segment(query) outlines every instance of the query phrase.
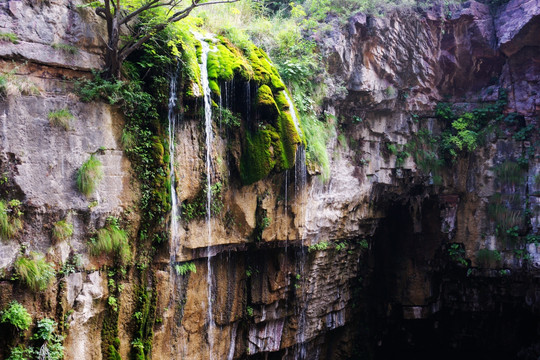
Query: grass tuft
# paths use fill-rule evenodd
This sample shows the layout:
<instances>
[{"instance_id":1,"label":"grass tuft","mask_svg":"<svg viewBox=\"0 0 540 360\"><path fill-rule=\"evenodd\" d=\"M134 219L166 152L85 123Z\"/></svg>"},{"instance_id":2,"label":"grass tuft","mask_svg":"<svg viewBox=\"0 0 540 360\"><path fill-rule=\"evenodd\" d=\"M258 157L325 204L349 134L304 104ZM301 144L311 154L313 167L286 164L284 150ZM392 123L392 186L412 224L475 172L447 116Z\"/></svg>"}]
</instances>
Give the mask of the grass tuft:
<instances>
[{"instance_id":1,"label":"grass tuft","mask_svg":"<svg viewBox=\"0 0 540 360\"><path fill-rule=\"evenodd\" d=\"M30 257L22 256L17 259L15 263L15 271L20 281L26 284L32 291L36 292L46 290L53 281L55 277L55 271L52 265L45 260L43 255L35 252L31 252Z\"/></svg>"},{"instance_id":2,"label":"grass tuft","mask_svg":"<svg viewBox=\"0 0 540 360\"><path fill-rule=\"evenodd\" d=\"M22 229L22 222L19 217L22 213L20 211L18 207L18 202L14 205L9 205L14 203L12 202L8 203L0 199L0 240L8 240L16 236L18 232Z\"/></svg>"},{"instance_id":3,"label":"grass tuft","mask_svg":"<svg viewBox=\"0 0 540 360\"><path fill-rule=\"evenodd\" d=\"M74 116L71 113L67 108L63 108L65 109L61 109L54 111L49 112L48 117L50 124L53 126L59 127L69 131L70 127L70 120L72 120Z\"/></svg>"},{"instance_id":4,"label":"grass tuft","mask_svg":"<svg viewBox=\"0 0 540 360\"><path fill-rule=\"evenodd\" d=\"M0 41L8 41L14 44L17 44L19 39L17 35L13 33L9 32L5 33L0 33Z\"/></svg>"},{"instance_id":5,"label":"grass tuft","mask_svg":"<svg viewBox=\"0 0 540 360\"><path fill-rule=\"evenodd\" d=\"M80 192L86 196L89 197L96 189L103 176L102 163L94 155L90 155L92 156L82 165L77 174L77 186Z\"/></svg>"},{"instance_id":6,"label":"grass tuft","mask_svg":"<svg viewBox=\"0 0 540 360\"><path fill-rule=\"evenodd\" d=\"M91 239L90 247L90 251L93 256L98 256L104 253L107 254L116 254L121 264L125 264L130 261L132 256L127 234L125 230L121 229L118 224L118 220L113 217L109 217L106 226L98 230L96 237Z\"/></svg>"},{"instance_id":7,"label":"grass tuft","mask_svg":"<svg viewBox=\"0 0 540 360\"><path fill-rule=\"evenodd\" d=\"M72 236L73 234L73 225L66 220L68 219L64 219L54 223L53 228L53 239L59 242L62 241L66 240Z\"/></svg>"},{"instance_id":8,"label":"grass tuft","mask_svg":"<svg viewBox=\"0 0 540 360\"><path fill-rule=\"evenodd\" d=\"M79 51L79 49L73 45L61 43L54 43L50 46L56 50L60 50L62 51L73 55L78 53Z\"/></svg>"}]
</instances>

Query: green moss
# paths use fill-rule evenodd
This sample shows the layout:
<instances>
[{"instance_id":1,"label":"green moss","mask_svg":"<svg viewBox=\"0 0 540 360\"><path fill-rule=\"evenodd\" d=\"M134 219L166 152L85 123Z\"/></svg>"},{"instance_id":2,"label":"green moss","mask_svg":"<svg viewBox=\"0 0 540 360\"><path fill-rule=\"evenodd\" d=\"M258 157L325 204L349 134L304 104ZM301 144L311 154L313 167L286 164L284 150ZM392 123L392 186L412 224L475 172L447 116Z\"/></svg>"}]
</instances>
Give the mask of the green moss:
<instances>
[{"instance_id":1,"label":"green moss","mask_svg":"<svg viewBox=\"0 0 540 360\"><path fill-rule=\"evenodd\" d=\"M297 147L301 142L300 136L297 131L293 120L291 116L288 112L282 112L280 118L279 127L281 138L281 142L283 146L284 151L285 161L282 165L282 169L288 169L294 166Z\"/></svg>"},{"instance_id":2,"label":"green moss","mask_svg":"<svg viewBox=\"0 0 540 360\"><path fill-rule=\"evenodd\" d=\"M278 107L281 111L287 110L291 110L289 108L289 104L283 92L284 91L279 91L274 97L276 103Z\"/></svg>"},{"instance_id":3,"label":"green moss","mask_svg":"<svg viewBox=\"0 0 540 360\"><path fill-rule=\"evenodd\" d=\"M211 91L218 95L220 94L219 83L221 81L231 81L236 76L238 76L246 81L252 78L252 70L250 65L244 55L227 40L224 38L220 38L220 42L215 46L216 50L208 53L208 59L207 63L209 83Z\"/></svg>"},{"instance_id":4,"label":"green moss","mask_svg":"<svg viewBox=\"0 0 540 360\"><path fill-rule=\"evenodd\" d=\"M245 184L251 184L267 176L271 171L274 168L275 162L272 149L272 130L260 130L252 134L250 131L246 131L244 141L243 149L240 166L240 171L242 182Z\"/></svg>"},{"instance_id":5,"label":"green moss","mask_svg":"<svg viewBox=\"0 0 540 360\"><path fill-rule=\"evenodd\" d=\"M285 90L285 86L282 81L277 70L271 63L266 53L261 49L257 48L255 47L250 51L249 60L254 72L254 80L261 84L266 84L270 86L274 92Z\"/></svg>"},{"instance_id":6,"label":"green moss","mask_svg":"<svg viewBox=\"0 0 540 360\"><path fill-rule=\"evenodd\" d=\"M276 125L276 120L278 119L279 111L270 87L266 85L259 86L257 93L257 97L256 101L257 111L260 117L265 121L274 125Z\"/></svg>"}]
</instances>

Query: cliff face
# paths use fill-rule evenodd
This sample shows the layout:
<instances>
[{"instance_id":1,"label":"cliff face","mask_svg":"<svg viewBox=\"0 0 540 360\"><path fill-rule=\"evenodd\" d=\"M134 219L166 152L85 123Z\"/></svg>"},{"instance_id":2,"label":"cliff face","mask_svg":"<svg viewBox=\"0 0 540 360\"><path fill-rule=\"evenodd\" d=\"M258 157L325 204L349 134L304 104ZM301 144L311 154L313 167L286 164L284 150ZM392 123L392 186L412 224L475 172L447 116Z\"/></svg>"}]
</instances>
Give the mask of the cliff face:
<instances>
[{"instance_id":1,"label":"cliff face","mask_svg":"<svg viewBox=\"0 0 540 360\"><path fill-rule=\"evenodd\" d=\"M443 349L449 357L478 352L492 357L535 356L535 336L499 334L494 327L536 332L538 313L535 276L540 257L537 251L539 216L538 114L540 86L539 1L511 1L495 10L481 3L467 2L460 8L442 8L423 13L395 13L383 18L358 14L319 42L332 78L327 80L329 88L346 87L346 95L330 97L325 103L325 119L337 129L327 145L331 160L328 180L305 174L300 149L295 168L271 175L250 185L242 185L241 169L244 131L228 132L218 120L213 123L211 184L219 184L219 213L208 221L202 216L180 217L177 240L143 246L138 177L120 144L125 119L116 107L100 102L82 103L73 93L73 79L90 76L89 70L102 65L96 34L103 33L90 10L71 2L31 3L11 0L0 5L0 32L15 32L18 44L0 40L0 67L9 74L9 89L1 102L0 200L21 200L23 228L18 234L0 243L0 266L5 270L0 285L0 306L3 310L15 298L36 318L54 318L65 335L65 359L114 357L114 349L124 358L140 356L157 359L179 357L190 359L280 358L337 359L371 356L388 359L407 352L431 358ZM173 160L179 204L195 206L205 186L206 151L204 121L179 97L181 120L176 124ZM38 250L62 272L45 292L32 293L19 281L9 280L17 257ZM107 256L91 256L91 241L99 229L110 226L110 215L119 218L128 235L135 261L121 269ZM95 192L87 198L77 190L76 179L81 165L93 155L101 161L104 175ZM243 83L221 84L243 104L257 93ZM67 240L52 236L54 224L64 218L73 224L73 234ZM67 129L51 125L50 113L67 108L72 116ZM6 325L0 330L5 336L2 356L7 357L12 346L30 339L14 336ZM480 134L470 148L461 129ZM74 54L52 44L77 46ZM478 123L459 126L469 117ZM161 225L168 228L173 219L169 217Z\"/></svg>"}]
</instances>

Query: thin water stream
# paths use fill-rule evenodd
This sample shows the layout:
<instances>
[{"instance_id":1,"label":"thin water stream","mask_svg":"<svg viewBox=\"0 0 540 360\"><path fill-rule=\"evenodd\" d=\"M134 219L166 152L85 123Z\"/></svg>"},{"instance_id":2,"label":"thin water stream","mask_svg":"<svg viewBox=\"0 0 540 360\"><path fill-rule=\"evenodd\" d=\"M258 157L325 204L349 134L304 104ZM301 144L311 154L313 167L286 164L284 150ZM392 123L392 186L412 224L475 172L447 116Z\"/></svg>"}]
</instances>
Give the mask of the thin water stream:
<instances>
[{"instance_id":1,"label":"thin water stream","mask_svg":"<svg viewBox=\"0 0 540 360\"><path fill-rule=\"evenodd\" d=\"M201 82L204 98L204 108L206 144L206 154L205 158L206 164L206 192L207 196L206 211L207 235L208 236L207 253L207 278L208 288L207 297L208 335L209 355L208 359L212 360L215 358L213 349L214 347L214 336L215 322L213 316L213 307L212 300L213 296L212 283L212 240L211 208L212 200L212 186L211 181L212 169L211 158L213 138L212 119L212 114L211 91L209 85L207 65L208 57L208 52L215 51L215 47L211 47L204 37L200 34L194 33L195 38L201 42L201 61L200 66Z\"/></svg>"}]
</instances>

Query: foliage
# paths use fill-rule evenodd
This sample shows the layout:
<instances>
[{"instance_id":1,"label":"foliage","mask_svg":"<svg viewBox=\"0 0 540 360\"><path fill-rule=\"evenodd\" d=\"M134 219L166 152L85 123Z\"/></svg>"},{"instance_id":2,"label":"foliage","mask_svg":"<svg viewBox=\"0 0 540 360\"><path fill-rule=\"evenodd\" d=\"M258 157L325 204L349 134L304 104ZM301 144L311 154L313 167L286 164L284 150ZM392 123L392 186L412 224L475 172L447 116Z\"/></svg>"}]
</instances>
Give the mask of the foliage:
<instances>
[{"instance_id":1,"label":"foliage","mask_svg":"<svg viewBox=\"0 0 540 360\"><path fill-rule=\"evenodd\" d=\"M62 269L58 273L64 276L67 276L72 273L74 273L82 267L82 256L79 254L74 254L74 255L67 259L62 266Z\"/></svg>"},{"instance_id":2,"label":"foliage","mask_svg":"<svg viewBox=\"0 0 540 360\"><path fill-rule=\"evenodd\" d=\"M271 223L271 218L270 218L266 216L262 219L260 226L262 230L263 230L269 227Z\"/></svg>"},{"instance_id":3,"label":"foliage","mask_svg":"<svg viewBox=\"0 0 540 360\"><path fill-rule=\"evenodd\" d=\"M464 266L468 266L468 262L465 258L465 250L462 244L454 243L450 244L447 249L448 253L448 254L451 260L456 263Z\"/></svg>"},{"instance_id":4,"label":"foliage","mask_svg":"<svg viewBox=\"0 0 540 360\"><path fill-rule=\"evenodd\" d=\"M4 323L8 323L14 326L17 330L25 332L29 328L32 323L32 317L28 312L25 307L16 301L12 301L7 308L2 311L0 319L0 322Z\"/></svg>"},{"instance_id":5,"label":"foliage","mask_svg":"<svg viewBox=\"0 0 540 360\"><path fill-rule=\"evenodd\" d=\"M177 274L183 276L189 273L196 273L196 267L194 263L192 262L185 262L187 263L177 264L175 265L175 269Z\"/></svg>"},{"instance_id":6,"label":"foliage","mask_svg":"<svg viewBox=\"0 0 540 360\"><path fill-rule=\"evenodd\" d=\"M507 194L497 193L490 197L487 209L487 213L490 220L496 224L496 234L501 240L515 244L519 238L519 229L524 225L524 216L522 208L522 201L520 196L516 194Z\"/></svg>"},{"instance_id":7,"label":"foliage","mask_svg":"<svg viewBox=\"0 0 540 360\"><path fill-rule=\"evenodd\" d=\"M53 229L52 231L53 235L53 239L57 241L62 241L66 240L72 236L73 234L73 224L69 223L66 218L53 224Z\"/></svg>"},{"instance_id":8,"label":"foliage","mask_svg":"<svg viewBox=\"0 0 540 360\"><path fill-rule=\"evenodd\" d=\"M96 189L103 176L102 166L101 162L93 153L88 160L81 166L77 173L77 186L80 192L86 196L89 197Z\"/></svg>"},{"instance_id":9,"label":"foliage","mask_svg":"<svg viewBox=\"0 0 540 360\"><path fill-rule=\"evenodd\" d=\"M50 46L56 50L60 50L69 54L73 55L78 53L79 51L80 50L76 47L70 44L60 43L54 43Z\"/></svg>"},{"instance_id":10,"label":"foliage","mask_svg":"<svg viewBox=\"0 0 540 360\"><path fill-rule=\"evenodd\" d=\"M118 219L110 216L107 220L106 226L98 230L96 236L90 240L90 251L93 256L98 256L104 253L107 254L112 254L116 255L118 261L122 264L126 264L130 262L132 257L131 250L126 231L121 228L118 223Z\"/></svg>"},{"instance_id":11,"label":"foliage","mask_svg":"<svg viewBox=\"0 0 540 360\"><path fill-rule=\"evenodd\" d=\"M40 91L38 87L31 81L27 77L17 76L16 73L19 67L15 67L15 68L8 72L9 73L0 74L0 99L1 99L8 95L16 96L21 95L40 95Z\"/></svg>"},{"instance_id":12,"label":"foliage","mask_svg":"<svg viewBox=\"0 0 540 360\"><path fill-rule=\"evenodd\" d=\"M0 33L0 41L8 41L14 44L17 44L19 39L17 35L13 33L9 32L2 32L4 33Z\"/></svg>"},{"instance_id":13,"label":"foliage","mask_svg":"<svg viewBox=\"0 0 540 360\"><path fill-rule=\"evenodd\" d=\"M477 253L477 260L478 264L482 267L493 267L497 266L500 262L502 258L500 252L496 250L482 249L480 249Z\"/></svg>"},{"instance_id":14,"label":"foliage","mask_svg":"<svg viewBox=\"0 0 540 360\"><path fill-rule=\"evenodd\" d=\"M223 35L246 54L252 64L257 62L254 56L249 55L254 52L252 42L265 50L276 66L283 80L288 86L297 109L306 146L306 160L309 170L314 173L322 173L324 179L329 177L329 163L326 145L329 138L335 135L335 124L319 121L317 113L324 97L328 95L324 88L322 58L317 54L315 42L304 37L301 17L284 17L282 13L270 14L266 11L262 2L247 0L235 4L217 5L196 14L205 21L204 26L211 31ZM253 149L260 159L254 168L254 175L244 171L244 183L250 183L265 176L273 166L277 166L279 170L286 169L294 162L293 158L281 165L278 155L275 165L264 152L268 148L268 135L275 137L271 128L266 127L267 134L251 134L245 153L251 153ZM276 89L272 88L278 108L281 104ZM284 136L284 126L281 130L275 129L279 136ZM259 74L257 65L254 65L255 77ZM274 150L283 151L274 144ZM250 159L244 159L248 164ZM285 153L292 152L285 149Z\"/></svg>"},{"instance_id":15,"label":"foliage","mask_svg":"<svg viewBox=\"0 0 540 360\"><path fill-rule=\"evenodd\" d=\"M42 345L39 351L34 351L35 355L37 355L39 359L56 360L61 360L64 356L64 350L63 343L64 337L55 333L58 324L53 320L48 318L45 318L38 321L37 326L37 331L32 337L33 340L43 341Z\"/></svg>"},{"instance_id":16,"label":"foliage","mask_svg":"<svg viewBox=\"0 0 540 360\"><path fill-rule=\"evenodd\" d=\"M182 216L187 222L196 219L207 217L207 183L204 177L202 180L203 187L193 201L187 201L182 203ZM223 186L221 182L217 182L210 186L211 196L212 202L211 200L210 208L211 216L216 216L221 214L224 206L222 198L222 190Z\"/></svg>"},{"instance_id":17,"label":"foliage","mask_svg":"<svg viewBox=\"0 0 540 360\"><path fill-rule=\"evenodd\" d=\"M516 186L522 184L525 180L525 173L523 169L516 161L507 160L502 163L494 167L494 172L499 183L503 186Z\"/></svg>"},{"instance_id":18,"label":"foliage","mask_svg":"<svg viewBox=\"0 0 540 360\"><path fill-rule=\"evenodd\" d=\"M20 218L22 214L20 210L20 202L16 202L10 201L8 204L5 200L0 200L0 240L8 240L16 236L18 232L22 229L22 222Z\"/></svg>"},{"instance_id":19,"label":"foliage","mask_svg":"<svg viewBox=\"0 0 540 360\"><path fill-rule=\"evenodd\" d=\"M475 150L479 145L486 131L491 128L487 125L492 121L500 121L503 117L502 113L507 103L507 94L506 90L501 88L499 92L498 100L494 103L477 108L469 112L465 112L459 115L455 113L450 104L446 103L439 103L436 108L435 113L437 118L447 124L447 128L441 134L439 150L442 157L449 161L453 162L462 154L466 154Z\"/></svg>"},{"instance_id":20,"label":"foliage","mask_svg":"<svg viewBox=\"0 0 540 360\"><path fill-rule=\"evenodd\" d=\"M117 312L118 310L118 302L115 296L109 296L108 300L108 304L114 312Z\"/></svg>"},{"instance_id":21,"label":"foliage","mask_svg":"<svg viewBox=\"0 0 540 360\"><path fill-rule=\"evenodd\" d=\"M49 112L48 117L49 121L52 126L56 126L64 129L65 130L69 130L70 128L70 122L73 118L73 116L69 110L69 109L65 108L54 111Z\"/></svg>"},{"instance_id":22,"label":"foliage","mask_svg":"<svg viewBox=\"0 0 540 360\"><path fill-rule=\"evenodd\" d=\"M247 306L246 311L246 312L248 316L249 317L253 317L254 313L254 311L253 307L249 306Z\"/></svg>"},{"instance_id":23,"label":"foliage","mask_svg":"<svg viewBox=\"0 0 540 360\"><path fill-rule=\"evenodd\" d=\"M308 248L308 252L320 251L324 251L328 249L329 247L329 243L326 241L321 241L321 242L314 244L310 245Z\"/></svg>"},{"instance_id":24,"label":"foliage","mask_svg":"<svg viewBox=\"0 0 540 360\"><path fill-rule=\"evenodd\" d=\"M122 139L126 154L131 160L141 185L141 199L140 205L144 219L144 227L148 227L156 222L161 221L170 208L169 199L169 190L167 186L168 164L164 159L164 148L161 138L154 135L159 122L159 117L157 109L157 103L154 97L143 89L143 85L135 71L132 75L133 79L129 82L104 80L99 74L95 73L93 80L81 80L77 86L79 94L84 101L91 101L102 99L114 105L118 105L127 118L127 122Z\"/></svg>"},{"instance_id":25,"label":"foliage","mask_svg":"<svg viewBox=\"0 0 540 360\"><path fill-rule=\"evenodd\" d=\"M0 74L0 99L3 99L8 93L8 79L6 75Z\"/></svg>"},{"instance_id":26,"label":"foliage","mask_svg":"<svg viewBox=\"0 0 540 360\"><path fill-rule=\"evenodd\" d=\"M193 1L188 5L179 0L175 0L163 2L159 0L150 0L143 2L135 0L114 1L108 0L99 0L95 7L95 13L107 22L107 39L105 50L106 69L109 77L119 77L122 64L130 54L139 49L169 25L185 19L195 8L208 5L212 5L215 1ZM234 2L238 0L220 0L221 3ZM134 19L138 20L135 27L133 25ZM119 36L123 33L128 36Z\"/></svg>"},{"instance_id":27,"label":"foliage","mask_svg":"<svg viewBox=\"0 0 540 360\"><path fill-rule=\"evenodd\" d=\"M21 256L16 260L14 266L17 277L33 291L44 291L51 285L55 277L55 271L52 265L45 260L43 255L35 252L31 252L29 257Z\"/></svg>"},{"instance_id":28,"label":"foliage","mask_svg":"<svg viewBox=\"0 0 540 360\"><path fill-rule=\"evenodd\" d=\"M6 359L9 360L28 360L31 358L32 354L32 349L28 349L23 346L25 345L19 345L17 346L12 348L10 354L10 356Z\"/></svg>"},{"instance_id":29,"label":"foliage","mask_svg":"<svg viewBox=\"0 0 540 360\"><path fill-rule=\"evenodd\" d=\"M234 113L230 110L226 108L220 108L219 117L220 126L222 124L226 127L230 129L236 129L240 127L241 125L241 118L239 115Z\"/></svg>"}]
</instances>

